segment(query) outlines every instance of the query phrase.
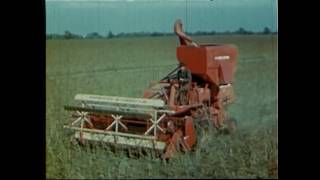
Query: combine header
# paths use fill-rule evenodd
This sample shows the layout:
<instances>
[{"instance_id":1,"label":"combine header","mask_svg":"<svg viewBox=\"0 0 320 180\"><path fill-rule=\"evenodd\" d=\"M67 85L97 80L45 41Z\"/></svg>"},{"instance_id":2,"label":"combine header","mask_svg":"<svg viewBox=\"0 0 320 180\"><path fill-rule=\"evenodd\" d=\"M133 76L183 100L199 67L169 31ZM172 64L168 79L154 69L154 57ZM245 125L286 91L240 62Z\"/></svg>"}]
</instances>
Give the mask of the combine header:
<instances>
[{"instance_id":1,"label":"combine header","mask_svg":"<svg viewBox=\"0 0 320 180\"><path fill-rule=\"evenodd\" d=\"M154 150L160 154L162 158L166 159L181 151L190 151L195 145L197 141L197 137L196 128L206 129L212 127L219 131L228 132L233 132L235 129L234 121L227 117L223 108L234 100L233 87L233 76L235 72L237 53L237 49L234 45L211 44L203 44L199 45L193 42L194 41L183 32L181 20L177 20L174 26L174 30L180 41L180 45L176 51L177 58L180 63L178 67L161 80L151 85L144 93L143 98L135 98L80 94L75 95L75 104L66 106L65 109L72 112L73 121L63 127L74 131L73 138L82 143L90 141L102 142L122 146L129 146L137 148L150 149Z\"/></svg>"}]
</instances>

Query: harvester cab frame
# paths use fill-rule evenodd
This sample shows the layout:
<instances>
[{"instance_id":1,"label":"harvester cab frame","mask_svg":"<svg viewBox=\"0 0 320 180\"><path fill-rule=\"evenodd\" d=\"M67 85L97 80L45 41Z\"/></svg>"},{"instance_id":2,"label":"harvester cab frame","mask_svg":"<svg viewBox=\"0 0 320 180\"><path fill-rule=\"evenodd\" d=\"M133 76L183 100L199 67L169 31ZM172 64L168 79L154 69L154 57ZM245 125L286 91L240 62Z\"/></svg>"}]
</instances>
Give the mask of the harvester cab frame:
<instances>
[{"instance_id":1,"label":"harvester cab frame","mask_svg":"<svg viewBox=\"0 0 320 180\"><path fill-rule=\"evenodd\" d=\"M82 94L77 94L74 99L76 104L65 106L65 110L70 111L72 115L71 121L63 127L73 131L72 139L82 144L93 141L118 146L150 149L155 151L162 158L166 159L170 158L179 152L187 152L194 148L199 138L196 132L197 124L210 126L220 131L234 132L235 128L235 123L226 115L225 106L233 102L235 98L233 91L233 77L236 69L237 49L234 45L210 44L203 44L199 45L193 42L192 39L183 32L181 20L177 20L174 25L174 30L180 40L180 44L176 50L176 56L179 63L184 65L191 73L191 82L192 86L187 90L187 103L182 105L177 96L177 83L175 79L179 66L172 71L166 76L149 87L145 90L142 98L121 97L113 96Z\"/></svg>"}]
</instances>

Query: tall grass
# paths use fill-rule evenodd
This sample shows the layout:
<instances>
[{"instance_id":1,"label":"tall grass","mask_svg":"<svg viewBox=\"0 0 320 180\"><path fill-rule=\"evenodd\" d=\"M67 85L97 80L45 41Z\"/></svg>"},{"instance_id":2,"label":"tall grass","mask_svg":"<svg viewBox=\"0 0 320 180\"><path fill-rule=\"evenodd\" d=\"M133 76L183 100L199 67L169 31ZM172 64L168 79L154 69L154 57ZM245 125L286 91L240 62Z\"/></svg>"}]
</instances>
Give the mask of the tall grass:
<instances>
[{"instance_id":1,"label":"tall grass","mask_svg":"<svg viewBox=\"0 0 320 180\"><path fill-rule=\"evenodd\" d=\"M107 149L98 147L91 149L87 147L72 146L69 142L68 132L62 129L62 125L67 122L68 115L63 109L63 105L71 103L76 93L83 93L137 97L141 96L149 81L159 79L177 65L175 57L176 38L172 37L156 38L126 38L103 40L47 40L46 75L46 172L47 178L73 178L77 179L88 178L93 179L154 178L277 178L277 117L276 110L277 100L276 91L277 81L276 36L205 36L194 39L198 42L206 43L211 42L236 44L239 49L238 67L236 76L235 89L238 100L228 108L227 113L238 120L238 130L235 136L217 136L211 135L203 138L195 151L185 154L178 155L168 162L146 156L138 158L129 158L124 152L114 153Z\"/></svg>"}]
</instances>

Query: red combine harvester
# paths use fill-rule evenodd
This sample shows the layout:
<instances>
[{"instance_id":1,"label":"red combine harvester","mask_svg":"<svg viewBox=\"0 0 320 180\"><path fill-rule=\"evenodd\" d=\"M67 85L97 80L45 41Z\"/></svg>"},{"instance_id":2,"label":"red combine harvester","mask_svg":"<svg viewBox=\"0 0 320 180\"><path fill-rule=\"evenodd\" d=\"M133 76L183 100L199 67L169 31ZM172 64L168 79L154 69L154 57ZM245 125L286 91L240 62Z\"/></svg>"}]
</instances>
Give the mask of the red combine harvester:
<instances>
[{"instance_id":1,"label":"red combine harvester","mask_svg":"<svg viewBox=\"0 0 320 180\"><path fill-rule=\"evenodd\" d=\"M72 138L82 143L93 141L117 145L151 149L155 150L161 157L166 159L181 151L190 151L195 145L197 141L196 127L206 129L212 127L220 131L232 133L235 129L235 122L226 116L225 106L234 101L233 84L233 77L236 67L237 49L234 45L212 44L203 44L199 45L193 42L183 31L181 20L177 20L174 26L174 30L180 41L180 45L176 51L177 58L180 63L178 67L161 80L156 83L151 84L149 88L145 90L143 98L136 98L82 94L78 94L74 97L77 104L65 106L66 110L71 111L74 118L69 124L63 127L74 131Z\"/></svg>"}]
</instances>

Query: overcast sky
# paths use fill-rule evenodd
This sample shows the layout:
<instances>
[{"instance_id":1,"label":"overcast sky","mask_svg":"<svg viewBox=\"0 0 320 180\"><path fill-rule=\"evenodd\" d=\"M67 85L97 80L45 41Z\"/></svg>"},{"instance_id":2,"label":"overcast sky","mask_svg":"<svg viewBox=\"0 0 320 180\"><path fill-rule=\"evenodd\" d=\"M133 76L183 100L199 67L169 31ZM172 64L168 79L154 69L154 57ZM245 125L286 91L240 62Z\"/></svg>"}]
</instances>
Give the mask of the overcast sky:
<instances>
[{"instance_id":1,"label":"overcast sky","mask_svg":"<svg viewBox=\"0 0 320 180\"><path fill-rule=\"evenodd\" d=\"M180 17L183 21L185 29L190 32L201 31L222 31L229 30L234 31L240 27L254 31L261 31L264 27L268 27L273 30L277 30L277 0L46 0L46 29L47 33L62 33L66 30L79 34L86 34L92 32L97 32L105 36L110 31L115 33L124 32L138 32L142 31L149 32L173 32L173 22Z\"/></svg>"}]
</instances>

